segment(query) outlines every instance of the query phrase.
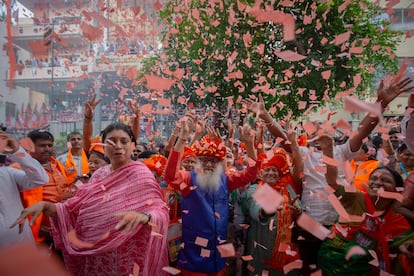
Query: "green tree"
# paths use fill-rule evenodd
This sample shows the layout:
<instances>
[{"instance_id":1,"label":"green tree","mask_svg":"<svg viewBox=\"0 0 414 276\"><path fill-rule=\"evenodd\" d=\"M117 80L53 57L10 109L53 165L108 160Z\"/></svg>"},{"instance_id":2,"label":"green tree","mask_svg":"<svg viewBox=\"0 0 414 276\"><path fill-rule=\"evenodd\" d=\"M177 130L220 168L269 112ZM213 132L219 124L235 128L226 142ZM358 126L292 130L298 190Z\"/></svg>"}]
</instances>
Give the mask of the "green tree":
<instances>
[{"instance_id":1,"label":"green tree","mask_svg":"<svg viewBox=\"0 0 414 276\"><path fill-rule=\"evenodd\" d=\"M183 70L184 74L166 92L176 103L185 101L200 107L210 106L216 109L226 108L230 97L235 103L241 97L256 97L260 92L267 103L267 107L278 118L296 117L313 108L350 94L363 94L372 90L374 76L396 71L398 66L394 52L401 38L401 34L387 29L388 23L379 19L382 11L368 0L353 0L347 5L344 0L322 1L288 1L241 1L171 0L160 14L167 27L164 37L164 50L163 55L146 63L145 70L170 78L177 69ZM261 20L257 17L264 12L280 11L295 18L295 40L284 41L283 27L272 19ZM296 62L280 56L280 52L289 51L300 55ZM275 13L271 15L276 19L280 14Z\"/></svg>"}]
</instances>

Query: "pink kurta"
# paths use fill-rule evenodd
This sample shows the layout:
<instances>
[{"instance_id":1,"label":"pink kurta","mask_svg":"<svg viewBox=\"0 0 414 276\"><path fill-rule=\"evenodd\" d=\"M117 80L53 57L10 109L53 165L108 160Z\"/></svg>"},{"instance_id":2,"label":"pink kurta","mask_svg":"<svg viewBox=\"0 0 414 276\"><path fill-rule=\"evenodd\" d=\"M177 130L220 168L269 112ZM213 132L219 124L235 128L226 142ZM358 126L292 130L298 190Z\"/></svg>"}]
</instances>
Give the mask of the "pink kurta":
<instances>
[{"instance_id":1,"label":"pink kurta","mask_svg":"<svg viewBox=\"0 0 414 276\"><path fill-rule=\"evenodd\" d=\"M168 225L168 212L167 207L162 198L162 192L153 175L141 162L131 162L113 172L110 171L110 165L100 169L94 174L89 183L81 187L75 196L64 203L57 204L57 217L52 220L52 230L56 246L63 251L66 265L68 270L75 275L112 275L116 276L133 274L134 264L138 265L140 269L139 275L167 275L162 270L163 266L168 266L166 236ZM161 235L151 235L151 227L147 225L140 225L133 231L127 234L120 230L114 230L120 219L115 214L126 211L147 212L151 214L151 224L157 225L153 230ZM74 229L78 239L89 244L82 246L72 243L73 240L67 233Z\"/></svg>"}]
</instances>

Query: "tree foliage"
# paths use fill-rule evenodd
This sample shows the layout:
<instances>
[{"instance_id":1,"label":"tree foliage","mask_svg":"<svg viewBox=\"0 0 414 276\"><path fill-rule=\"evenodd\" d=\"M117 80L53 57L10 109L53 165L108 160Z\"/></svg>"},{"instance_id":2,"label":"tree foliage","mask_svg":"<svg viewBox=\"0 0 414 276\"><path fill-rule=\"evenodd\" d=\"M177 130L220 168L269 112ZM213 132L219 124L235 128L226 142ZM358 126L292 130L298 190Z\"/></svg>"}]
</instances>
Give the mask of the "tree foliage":
<instances>
[{"instance_id":1,"label":"tree foliage","mask_svg":"<svg viewBox=\"0 0 414 276\"><path fill-rule=\"evenodd\" d=\"M210 106L220 109L229 106L229 99L236 103L241 97L254 97L261 94L271 112L278 118L297 117L308 111L329 101L338 100L343 96L357 93L362 94L373 89L375 75L395 71L397 67L394 51L400 39L400 34L387 29L388 23L379 19L382 11L368 0L352 0L348 4L341 0L325 1L295 0L269 1L239 1L171 0L160 14L167 27L164 37L164 53L160 58L147 65L146 69L156 74L170 77L175 70L182 70L183 74L166 92L177 103L189 103L201 107ZM284 41L283 27L274 20L263 21L257 19L258 10L270 12L277 10L294 17L296 38L292 41ZM280 57L279 52L290 51L303 56L300 60L294 61Z\"/></svg>"}]
</instances>

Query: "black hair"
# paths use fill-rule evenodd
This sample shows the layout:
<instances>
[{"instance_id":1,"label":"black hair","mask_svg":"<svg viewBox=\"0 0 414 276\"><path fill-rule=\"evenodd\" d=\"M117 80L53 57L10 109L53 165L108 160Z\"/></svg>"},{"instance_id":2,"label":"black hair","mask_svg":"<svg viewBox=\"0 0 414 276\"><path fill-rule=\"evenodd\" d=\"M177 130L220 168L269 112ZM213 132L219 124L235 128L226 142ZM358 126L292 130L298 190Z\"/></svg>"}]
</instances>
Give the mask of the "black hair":
<instances>
[{"instance_id":1,"label":"black hair","mask_svg":"<svg viewBox=\"0 0 414 276\"><path fill-rule=\"evenodd\" d=\"M383 143L382 138L380 133L378 133L374 135L373 136L371 140L371 142L376 149L379 149L382 143Z\"/></svg>"},{"instance_id":2,"label":"black hair","mask_svg":"<svg viewBox=\"0 0 414 276\"><path fill-rule=\"evenodd\" d=\"M389 135L397 134L401 132L395 129L393 129L389 131L388 134Z\"/></svg>"},{"instance_id":3,"label":"black hair","mask_svg":"<svg viewBox=\"0 0 414 276\"><path fill-rule=\"evenodd\" d=\"M143 152L138 155L138 158L143 159L141 158L145 159L149 158L153 155L158 154L160 153L156 151L147 150Z\"/></svg>"},{"instance_id":4,"label":"black hair","mask_svg":"<svg viewBox=\"0 0 414 276\"><path fill-rule=\"evenodd\" d=\"M366 143L364 143L361 145L361 149L366 153L368 152L368 147Z\"/></svg>"},{"instance_id":5,"label":"black hair","mask_svg":"<svg viewBox=\"0 0 414 276\"><path fill-rule=\"evenodd\" d=\"M130 138L132 142L134 142L136 141L132 130L131 127L122 123L117 122L109 125L101 132L102 140L103 143L105 143L106 135L107 137L108 133L114 130L122 130L126 132Z\"/></svg>"},{"instance_id":6,"label":"black hair","mask_svg":"<svg viewBox=\"0 0 414 276\"><path fill-rule=\"evenodd\" d=\"M148 150L148 144L143 142L139 142L141 143L136 144L141 146L145 149L143 150L146 151Z\"/></svg>"},{"instance_id":7,"label":"black hair","mask_svg":"<svg viewBox=\"0 0 414 276\"><path fill-rule=\"evenodd\" d=\"M42 129L40 130L34 130L28 133L27 135L34 143L38 140L46 140L54 142L54 136L48 131Z\"/></svg>"},{"instance_id":8,"label":"black hair","mask_svg":"<svg viewBox=\"0 0 414 276\"><path fill-rule=\"evenodd\" d=\"M89 156L89 157L93 154L97 156L99 158L103 160L108 164L110 164L110 162L109 158L108 158L103 154L100 152L94 150L90 151Z\"/></svg>"},{"instance_id":9,"label":"black hair","mask_svg":"<svg viewBox=\"0 0 414 276\"><path fill-rule=\"evenodd\" d=\"M373 170L370 175L371 175L376 171L382 169L384 169L391 173L395 181L396 185L396 187L404 187L404 182L400 174L396 171L395 170L385 166L380 166Z\"/></svg>"},{"instance_id":10,"label":"black hair","mask_svg":"<svg viewBox=\"0 0 414 276\"><path fill-rule=\"evenodd\" d=\"M407 145L405 143L401 143L398 147L397 149L397 153L400 154L405 150L408 149Z\"/></svg>"},{"instance_id":11,"label":"black hair","mask_svg":"<svg viewBox=\"0 0 414 276\"><path fill-rule=\"evenodd\" d=\"M83 135L79 132L73 131L75 132L70 132L67 136L67 140L69 143L71 136L76 135L80 135L81 136Z\"/></svg>"}]
</instances>

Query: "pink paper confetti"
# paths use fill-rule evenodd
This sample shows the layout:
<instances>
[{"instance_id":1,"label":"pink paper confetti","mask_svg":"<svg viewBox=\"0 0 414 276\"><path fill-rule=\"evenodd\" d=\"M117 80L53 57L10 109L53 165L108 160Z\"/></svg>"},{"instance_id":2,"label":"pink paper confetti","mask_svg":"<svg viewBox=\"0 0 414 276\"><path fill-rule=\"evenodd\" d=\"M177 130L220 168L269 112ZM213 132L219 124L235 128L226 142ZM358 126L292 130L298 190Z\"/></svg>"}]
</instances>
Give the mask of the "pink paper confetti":
<instances>
[{"instance_id":1,"label":"pink paper confetti","mask_svg":"<svg viewBox=\"0 0 414 276\"><path fill-rule=\"evenodd\" d=\"M304 56L290 50L286 50L286 51L275 52L275 55L282 59L286 61L300 61L306 58L306 56Z\"/></svg>"},{"instance_id":2,"label":"pink paper confetti","mask_svg":"<svg viewBox=\"0 0 414 276\"><path fill-rule=\"evenodd\" d=\"M352 256L357 255L366 255L366 252L362 247L358 246L351 246L346 254L345 259L346 260L348 261Z\"/></svg>"},{"instance_id":3,"label":"pink paper confetti","mask_svg":"<svg viewBox=\"0 0 414 276\"><path fill-rule=\"evenodd\" d=\"M296 260L283 266L283 270L284 274L288 274L291 271L295 269L301 269L303 264L302 260Z\"/></svg>"},{"instance_id":4,"label":"pink paper confetti","mask_svg":"<svg viewBox=\"0 0 414 276\"><path fill-rule=\"evenodd\" d=\"M138 276L139 275L140 267L137 263L134 263L133 269L133 273L131 273L135 276Z\"/></svg>"},{"instance_id":5,"label":"pink paper confetti","mask_svg":"<svg viewBox=\"0 0 414 276\"><path fill-rule=\"evenodd\" d=\"M163 267L162 270L166 271L168 273L173 275L177 275L181 274L181 271L173 267L167 266L168 267Z\"/></svg>"},{"instance_id":6,"label":"pink paper confetti","mask_svg":"<svg viewBox=\"0 0 414 276\"><path fill-rule=\"evenodd\" d=\"M329 194L331 195L328 195L328 199L331 204L334 208L336 212L337 212L339 216L345 219L345 221L349 221L350 219L349 215L343 206L340 202L338 198L333 194Z\"/></svg>"},{"instance_id":7,"label":"pink paper confetti","mask_svg":"<svg viewBox=\"0 0 414 276\"><path fill-rule=\"evenodd\" d=\"M210 254L210 250L202 248L201 251L200 256L203 257L209 258L211 253Z\"/></svg>"},{"instance_id":8,"label":"pink paper confetti","mask_svg":"<svg viewBox=\"0 0 414 276\"><path fill-rule=\"evenodd\" d=\"M308 215L304 213L303 212L297 220L298 225L313 235L321 240L323 240L330 234L330 230L325 227L321 224Z\"/></svg>"},{"instance_id":9,"label":"pink paper confetti","mask_svg":"<svg viewBox=\"0 0 414 276\"><path fill-rule=\"evenodd\" d=\"M228 244L224 244L217 246L218 251L219 251L222 258L233 257L235 256L235 249L232 243L226 243Z\"/></svg>"},{"instance_id":10,"label":"pink paper confetti","mask_svg":"<svg viewBox=\"0 0 414 276\"><path fill-rule=\"evenodd\" d=\"M278 208L283 201L283 196L272 188L271 186L266 183L263 185L258 187L257 189L252 196L254 198L258 205L260 205L266 213L270 214L275 213Z\"/></svg>"},{"instance_id":11,"label":"pink paper confetti","mask_svg":"<svg viewBox=\"0 0 414 276\"><path fill-rule=\"evenodd\" d=\"M208 243L208 239L207 239L200 237L196 237L195 244L196 244L203 247L207 247Z\"/></svg>"},{"instance_id":12,"label":"pink paper confetti","mask_svg":"<svg viewBox=\"0 0 414 276\"><path fill-rule=\"evenodd\" d=\"M395 192L393 192L385 191L382 187L378 189L377 194L379 196L383 198L392 199L394 199L400 202L404 201L403 200L403 195L399 193Z\"/></svg>"},{"instance_id":13,"label":"pink paper confetti","mask_svg":"<svg viewBox=\"0 0 414 276\"><path fill-rule=\"evenodd\" d=\"M99 241L106 239L109 235L110 234L109 231L103 234L97 241L93 242L87 242L79 240L76 233L74 229L67 233L67 237L70 242L74 245L80 248L91 248L96 245Z\"/></svg>"},{"instance_id":14,"label":"pink paper confetti","mask_svg":"<svg viewBox=\"0 0 414 276\"><path fill-rule=\"evenodd\" d=\"M315 126L311 121L307 121L304 125L303 123L303 128L308 135L311 135L317 131L316 127Z\"/></svg>"},{"instance_id":15,"label":"pink paper confetti","mask_svg":"<svg viewBox=\"0 0 414 276\"><path fill-rule=\"evenodd\" d=\"M380 103L366 103L352 97L345 97L344 104L344 108L346 111L353 112L358 112L358 113L362 112L366 112L370 113L374 115L382 120L382 108Z\"/></svg>"},{"instance_id":16,"label":"pink paper confetti","mask_svg":"<svg viewBox=\"0 0 414 276\"><path fill-rule=\"evenodd\" d=\"M252 261L253 259L254 258L250 255L244 255L246 256L242 256L241 259L244 261Z\"/></svg>"}]
</instances>

